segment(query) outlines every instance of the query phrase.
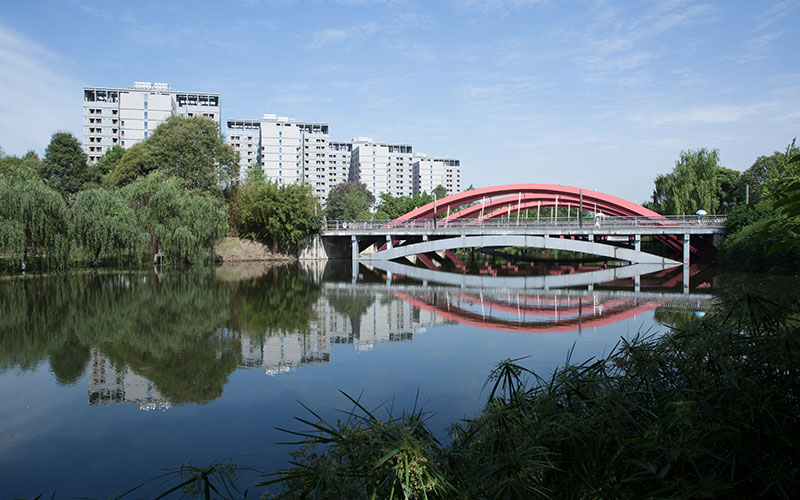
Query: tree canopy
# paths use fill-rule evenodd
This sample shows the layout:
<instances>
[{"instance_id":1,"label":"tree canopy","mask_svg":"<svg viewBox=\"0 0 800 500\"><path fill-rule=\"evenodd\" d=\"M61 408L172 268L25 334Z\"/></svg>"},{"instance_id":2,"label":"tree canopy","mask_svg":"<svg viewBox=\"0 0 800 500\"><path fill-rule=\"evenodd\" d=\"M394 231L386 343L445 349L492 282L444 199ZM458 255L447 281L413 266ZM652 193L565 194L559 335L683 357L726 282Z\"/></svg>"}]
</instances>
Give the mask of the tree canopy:
<instances>
[{"instance_id":1,"label":"tree canopy","mask_svg":"<svg viewBox=\"0 0 800 500\"><path fill-rule=\"evenodd\" d=\"M33 171L19 170L8 174L0 174L0 249L6 256L21 260L24 267L28 256L43 255L51 265L60 266L64 264L69 250L67 235L67 207L61 195L47 186Z\"/></svg>"},{"instance_id":2,"label":"tree canopy","mask_svg":"<svg viewBox=\"0 0 800 500\"><path fill-rule=\"evenodd\" d=\"M172 116L156 128L148 138L127 150L106 178L106 183L111 186L125 186L139 177L157 170L168 177L176 177L184 180L188 188L216 194L220 193L224 186L229 185L238 167L237 153L228 145L224 143L217 124L209 118Z\"/></svg>"},{"instance_id":3,"label":"tree canopy","mask_svg":"<svg viewBox=\"0 0 800 500\"><path fill-rule=\"evenodd\" d=\"M138 179L122 189L122 195L132 209L136 217L138 226L147 234L151 255L162 250L169 261L195 263L213 257L213 246L216 240L225 235L228 229L226 208L218 206L216 200L207 195L186 189L186 182L177 178L165 178L160 172L153 172L145 177Z\"/></svg>"},{"instance_id":4,"label":"tree canopy","mask_svg":"<svg viewBox=\"0 0 800 500\"><path fill-rule=\"evenodd\" d=\"M263 175L254 173L248 175L246 182L240 186L233 202L233 215L241 235L263 241L272 241L274 251L281 250L295 251L309 235L320 228L319 208L310 186L293 184L282 186L264 180Z\"/></svg>"},{"instance_id":5,"label":"tree canopy","mask_svg":"<svg viewBox=\"0 0 800 500\"><path fill-rule=\"evenodd\" d=\"M114 145L112 148L108 149L96 163L95 167L100 175L106 175L114 169L124 155L126 151L124 148L118 145Z\"/></svg>"},{"instance_id":6,"label":"tree canopy","mask_svg":"<svg viewBox=\"0 0 800 500\"><path fill-rule=\"evenodd\" d=\"M375 201L375 197L367 188L366 184L355 182L345 182L334 186L330 191L327 202L326 213L328 218L334 220L361 220L368 219L372 216L370 210Z\"/></svg>"},{"instance_id":7,"label":"tree canopy","mask_svg":"<svg viewBox=\"0 0 800 500\"><path fill-rule=\"evenodd\" d=\"M424 192L413 196L405 196L395 197L388 193L383 193L379 196L380 201L375 213L376 219L385 220L395 219L417 208L432 202L434 197Z\"/></svg>"},{"instance_id":8,"label":"tree canopy","mask_svg":"<svg viewBox=\"0 0 800 500\"><path fill-rule=\"evenodd\" d=\"M434 188L432 193L434 197L438 198L436 199L441 199L447 196L447 190L443 185L439 184Z\"/></svg>"},{"instance_id":9,"label":"tree canopy","mask_svg":"<svg viewBox=\"0 0 800 500\"><path fill-rule=\"evenodd\" d=\"M68 132L56 132L52 136L41 165L41 175L51 187L57 191L68 201L87 184L99 180L95 170L90 168L87 163L87 159L77 138Z\"/></svg>"},{"instance_id":10,"label":"tree canopy","mask_svg":"<svg viewBox=\"0 0 800 500\"><path fill-rule=\"evenodd\" d=\"M31 150L21 157L11 156L7 156L0 149L0 174L9 174L21 170L30 172L39 175L41 170L41 161L38 155L35 151Z\"/></svg>"},{"instance_id":11,"label":"tree canopy","mask_svg":"<svg viewBox=\"0 0 800 500\"><path fill-rule=\"evenodd\" d=\"M649 208L664 215L692 214L701 209L711 213L716 213L725 209L738 199L738 172L720 167L718 150L703 149L683 151L672 172L668 174L660 175L655 179L655 187L651 202L644 204Z\"/></svg>"},{"instance_id":12,"label":"tree canopy","mask_svg":"<svg viewBox=\"0 0 800 500\"><path fill-rule=\"evenodd\" d=\"M108 191L102 188L93 188L78 193L70 210L70 231L72 241L84 248L94 260L96 266L101 253L111 251L120 253L126 250L132 250L137 254L144 246L144 235L136 223L136 216L119 191Z\"/></svg>"}]
</instances>

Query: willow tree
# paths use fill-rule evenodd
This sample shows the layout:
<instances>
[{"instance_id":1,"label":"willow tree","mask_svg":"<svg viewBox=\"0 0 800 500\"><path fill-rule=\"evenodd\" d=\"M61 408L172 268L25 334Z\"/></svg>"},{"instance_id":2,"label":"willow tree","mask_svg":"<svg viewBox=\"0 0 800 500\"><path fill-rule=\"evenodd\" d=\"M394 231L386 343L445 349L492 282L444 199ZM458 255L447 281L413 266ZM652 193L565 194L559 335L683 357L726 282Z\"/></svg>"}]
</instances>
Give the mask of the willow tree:
<instances>
[{"instance_id":1,"label":"willow tree","mask_svg":"<svg viewBox=\"0 0 800 500\"><path fill-rule=\"evenodd\" d=\"M114 252L119 258L125 250L137 253L142 248L144 235L137 226L135 214L118 191L110 191L100 188L94 188L77 193L70 211L70 229L71 241L78 244L93 258L95 268L102 252Z\"/></svg>"},{"instance_id":2,"label":"willow tree","mask_svg":"<svg viewBox=\"0 0 800 500\"><path fill-rule=\"evenodd\" d=\"M67 236L67 211L64 199L31 171L19 170L8 174L0 174L0 249L7 257L20 260L24 271L30 256L43 256L48 267L62 267L66 265L66 260L69 253L69 244Z\"/></svg>"},{"instance_id":3,"label":"willow tree","mask_svg":"<svg viewBox=\"0 0 800 500\"><path fill-rule=\"evenodd\" d=\"M655 180L655 189L652 196L652 202L646 206L662 214L692 214L700 208L714 214L720 205L721 170L719 166L719 151L703 149L683 151L672 172L668 174L658 176Z\"/></svg>"},{"instance_id":4,"label":"willow tree","mask_svg":"<svg viewBox=\"0 0 800 500\"><path fill-rule=\"evenodd\" d=\"M149 249L152 256L162 250L168 261L195 263L213 257L213 244L228 232L227 211L224 206L219 206L217 200L207 195L186 189L186 182L177 178L166 178L161 172L153 172L146 176L138 179L121 190L121 194L135 214L137 225L149 241Z\"/></svg>"}]
</instances>

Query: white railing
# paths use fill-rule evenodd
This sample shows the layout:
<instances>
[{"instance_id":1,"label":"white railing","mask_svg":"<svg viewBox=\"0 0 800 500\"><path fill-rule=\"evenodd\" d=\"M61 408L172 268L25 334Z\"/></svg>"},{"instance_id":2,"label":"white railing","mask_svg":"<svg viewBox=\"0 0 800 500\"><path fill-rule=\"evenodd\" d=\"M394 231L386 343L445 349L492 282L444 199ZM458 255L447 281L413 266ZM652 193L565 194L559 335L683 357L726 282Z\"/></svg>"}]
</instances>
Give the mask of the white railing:
<instances>
[{"instance_id":1,"label":"white railing","mask_svg":"<svg viewBox=\"0 0 800 500\"><path fill-rule=\"evenodd\" d=\"M574 217L564 217L518 218L513 215L509 218L492 219L452 220L439 219L435 222L431 219L346 221L336 220L328 220L322 227L322 231L367 231L384 232L394 230L403 230L490 229L604 229L622 229L635 227L648 228L668 228L672 229L685 228L697 228L722 229L725 225L726 217L721 215L637 216L603 216L578 218Z\"/></svg>"}]
</instances>

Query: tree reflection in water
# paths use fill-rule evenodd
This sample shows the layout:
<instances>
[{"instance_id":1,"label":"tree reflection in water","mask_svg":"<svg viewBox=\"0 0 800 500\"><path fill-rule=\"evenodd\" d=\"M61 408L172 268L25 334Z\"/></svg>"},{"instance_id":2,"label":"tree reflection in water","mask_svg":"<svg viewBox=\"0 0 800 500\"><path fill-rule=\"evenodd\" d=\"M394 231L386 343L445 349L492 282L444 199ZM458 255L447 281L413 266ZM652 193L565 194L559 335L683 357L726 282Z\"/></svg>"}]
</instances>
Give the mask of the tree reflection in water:
<instances>
[{"instance_id":1,"label":"tree reflection in water","mask_svg":"<svg viewBox=\"0 0 800 500\"><path fill-rule=\"evenodd\" d=\"M582 328L618 321L637 313L657 308L656 318L671 323L708 308L715 301L712 295L641 294L617 289L507 290L456 288L409 281L396 276L394 283L316 280L293 265L253 266L157 275L146 273L73 274L0 281L0 370L31 370L47 360L59 384L75 384L86 372L90 403L99 405L126 401L147 409L187 403L205 404L220 397L230 374L240 366L257 367L273 375L303 364L330 360L330 344L349 344L360 350L373 348L380 342L408 341L431 326L445 324L467 324L478 327L521 332L578 331Z\"/></svg>"}]
</instances>

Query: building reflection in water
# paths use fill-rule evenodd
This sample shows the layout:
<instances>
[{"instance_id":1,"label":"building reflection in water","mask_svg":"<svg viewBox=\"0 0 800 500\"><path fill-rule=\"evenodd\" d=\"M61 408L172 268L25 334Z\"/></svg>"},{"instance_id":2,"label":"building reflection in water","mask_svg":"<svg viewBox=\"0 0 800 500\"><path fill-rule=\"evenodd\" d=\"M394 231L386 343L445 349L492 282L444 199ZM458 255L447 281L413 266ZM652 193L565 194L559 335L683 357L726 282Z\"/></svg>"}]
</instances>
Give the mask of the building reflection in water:
<instances>
[{"instance_id":1,"label":"building reflection in water","mask_svg":"<svg viewBox=\"0 0 800 500\"><path fill-rule=\"evenodd\" d=\"M443 284L434 281L435 273L419 277L420 269L409 270L404 274L394 267L390 270L371 269L354 280L323 279L324 269L312 269L308 277L319 285L321 292L313 307L313 313L306 328L293 330L278 328L263 335L221 328L219 334L234 337L242 345L239 366L260 369L270 376L280 375L303 365L331 361L331 344L349 344L359 351L372 349L384 342L407 342L434 326L460 324L493 331L528 333L545 333L578 331L619 322L653 310L677 313L703 313L711 309L716 301L715 296L707 293L689 293L662 288L663 283L680 286L673 275L662 268L645 275L629 270L605 271L597 276L608 281L584 281L582 285L565 288L513 288L506 279L495 287L490 279L481 276L483 287L455 286L458 276L445 278ZM137 405L141 410L169 409L170 403L151 382L128 368L118 368L95 347L91 353L89 384L89 404L102 405L125 402ZM547 286L558 282L542 281ZM642 291L643 282L648 288Z\"/></svg>"},{"instance_id":2,"label":"building reflection in water","mask_svg":"<svg viewBox=\"0 0 800 500\"><path fill-rule=\"evenodd\" d=\"M118 368L96 348L92 348L90 356L90 373L88 379L88 388L89 404L99 406L125 402L138 406L140 410L148 411L157 410L168 410L172 404L165 398L161 394L152 382L134 372L130 367Z\"/></svg>"}]
</instances>

